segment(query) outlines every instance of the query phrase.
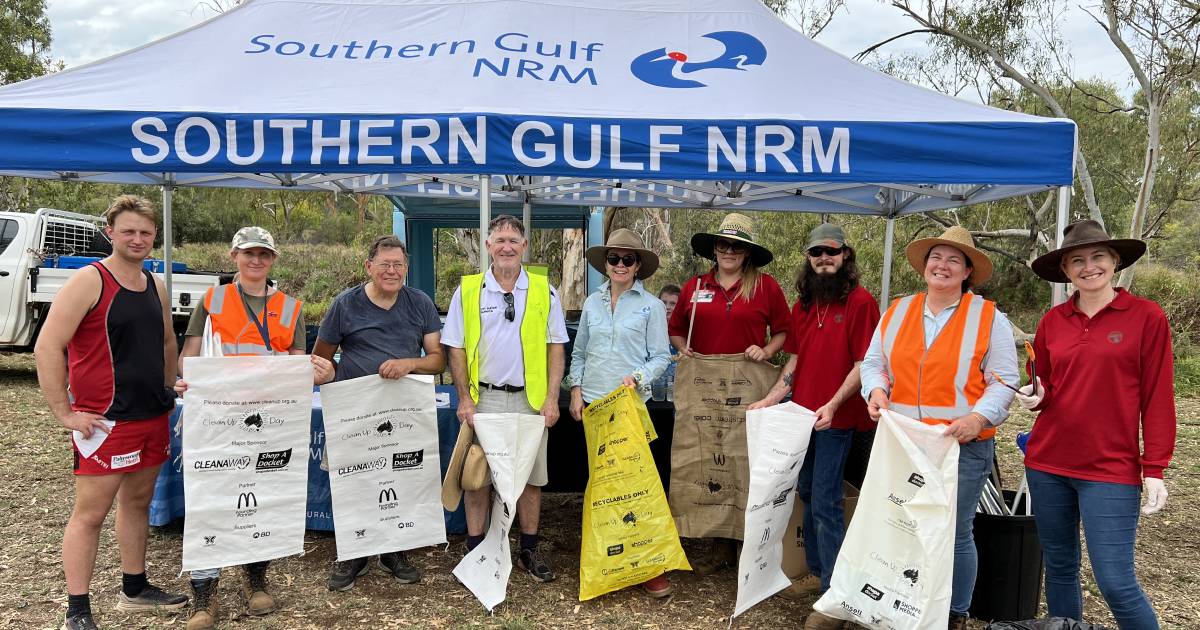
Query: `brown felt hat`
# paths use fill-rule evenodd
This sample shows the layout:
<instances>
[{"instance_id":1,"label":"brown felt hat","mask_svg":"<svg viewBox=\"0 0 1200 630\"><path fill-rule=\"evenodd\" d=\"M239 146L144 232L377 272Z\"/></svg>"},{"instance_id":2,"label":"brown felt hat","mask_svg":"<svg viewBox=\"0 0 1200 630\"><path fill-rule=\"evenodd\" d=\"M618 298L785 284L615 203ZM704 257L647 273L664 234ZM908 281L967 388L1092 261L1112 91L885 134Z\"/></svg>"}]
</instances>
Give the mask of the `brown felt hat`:
<instances>
[{"instance_id":1,"label":"brown felt hat","mask_svg":"<svg viewBox=\"0 0 1200 630\"><path fill-rule=\"evenodd\" d=\"M463 490L477 490L486 486L490 480L490 470L487 463L486 455L480 446L474 443L474 432L471 424L461 423L459 432L442 487L442 504L445 509L452 512L456 510L461 502Z\"/></svg>"},{"instance_id":2,"label":"brown felt hat","mask_svg":"<svg viewBox=\"0 0 1200 630\"><path fill-rule=\"evenodd\" d=\"M585 258L591 266L603 275L607 275L606 258L609 249L623 249L635 251L638 255L640 260L640 266L636 275L637 279L647 279L657 271L660 263L658 255L654 252L647 249L641 237L635 232L626 228L620 228L615 230L609 235L605 244L588 248L585 253Z\"/></svg>"},{"instance_id":3,"label":"brown felt hat","mask_svg":"<svg viewBox=\"0 0 1200 630\"><path fill-rule=\"evenodd\" d=\"M951 226L942 233L939 237L919 239L912 242L906 247L906 255L911 265L919 274L923 274L928 253L933 247L940 245L950 246L960 251L970 259L972 266L972 270L968 280L970 286L977 286L986 282L993 275L993 265L988 256L975 247L973 238L968 230L959 226Z\"/></svg>"},{"instance_id":4,"label":"brown felt hat","mask_svg":"<svg viewBox=\"0 0 1200 630\"><path fill-rule=\"evenodd\" d=\"M1100 222L1089 219L1072 223L1064 229L1062 246L1035 259L1031 265L1032 270L1040 277L1051 282L1068 283L1069 280L1061 267L1062 260L1069 251L1077 248L1089 246L1107 246L1116 251L1120 259L1114 272L1118 272L1131 265L1144 255L1147 249L1146 243L1136 239L1111 239Z\"/></svg>"}]
</instances>

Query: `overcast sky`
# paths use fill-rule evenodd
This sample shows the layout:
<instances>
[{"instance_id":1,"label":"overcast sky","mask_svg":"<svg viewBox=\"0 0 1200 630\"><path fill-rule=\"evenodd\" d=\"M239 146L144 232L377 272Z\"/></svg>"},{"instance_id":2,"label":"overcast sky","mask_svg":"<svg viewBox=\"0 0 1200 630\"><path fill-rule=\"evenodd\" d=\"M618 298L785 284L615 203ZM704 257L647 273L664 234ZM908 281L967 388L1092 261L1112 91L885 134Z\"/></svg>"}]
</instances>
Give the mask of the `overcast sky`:
<instances>
[{"instance_id":1,"label":"overcast sky","mask_svg":"<svg viewBox=\"0 0 1200 630\"><path fill-rule=\"evenodd\" d=\"M196 0L49 0L48 11L53 31L52 55L70 66L75 66L139 46L183 29L213 15L205 6L211 6L212 0L203 3ZM839 14L817 40L849 57L881 40L914 27L912 22L890 6L875 0L847 0L847 9ZM1130 93L1128 70L1105 35L1089 17L1072 4L1064 18L1063 33L1070 42L1077 78L1101 77L1118 85L1122 92ZM912 36L889 46L886 50L897 53L922 47L920 36Z\"/></svg>"}]
</instances>

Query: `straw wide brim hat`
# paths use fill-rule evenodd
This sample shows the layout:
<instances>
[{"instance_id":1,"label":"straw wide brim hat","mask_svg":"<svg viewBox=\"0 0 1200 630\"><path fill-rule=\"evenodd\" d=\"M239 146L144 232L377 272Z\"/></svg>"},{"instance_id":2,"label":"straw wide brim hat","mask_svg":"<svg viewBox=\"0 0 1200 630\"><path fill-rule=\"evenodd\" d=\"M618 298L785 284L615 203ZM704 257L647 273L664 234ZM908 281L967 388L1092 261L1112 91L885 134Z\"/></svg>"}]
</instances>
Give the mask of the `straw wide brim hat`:
<instances>
[{"instance_id":1,"label":"straw wide brim hat","mask_svg":"<svg viewBox=\"0 0 1200 630\"><path fill-rule=\"evenodd\" d=\"M773 260L773 255L768 249L757 243L754 220L747 216L737 213L731 213L726 215L716 231L712 233L697 233L692 236L691 243L694 253L704 258L715 261L716 257L714 247L715 242L718 238L745 243L748 247L750 261L757 267L764 267Z\"/></svg>"},{"instance_id":2,"label":"straw wide brim hat","mask_svg":"<svg viewBox=\"0 0 1200 630\"><path fill-rule=\"evenodd\" d=\"M452 512L457 509L462 499L463 490L479 490L489 483L490 473L485 454L480 446L474 443L474 435L473 426L462 422L442 487L442 504L445 509Z\"/></svg>"},{"instance_id":3,"label":"straw wide brim hat","mask_svg":"<svg viewBox=\"0 0 1200 630\"><path fill-rule=\"evenodd\" d=\"M1118 272L1130 266L1146 253L1147 247L1145 242L1135 239L1111 239L1100 222L1089 219L1070 224L1064 229L1062 246L1035 259L1031 265L1032 270L1040 277L1051 282L1068 283L1069 279L1061 268L1061 263L1065 255L1071 250L1088 246L1108 246L1118 253L1120 260L1114 272Z\"/></svg>"},{"instance_id":4,"label":"straw wide brim hat","mask_svg":"<svg viewBox=\"0 0 1200 630\"><path fill-rule=\"evenodd\" d=\"M926 256L931 249L938 245L946 245L957 249L969 258L972 264L972 271L968 279L970 286L977 286L986 282L993 275L993 265L988 256L975 247L973 238L968 230L959 226L952 226L943 232L939 237L919 239L912 242L906 247L906 255L911 265L918 274L924 274Z\"/></svg>"},{"instance_id":5,"label":"straw wide brim hat","mask_svg":"<svg viewBox=\"0 0 1200 630\"><path fill-rule=\"evenodd\" d=\"M626 228L620 228L610 233L605 244L588 248L585 252L585 258L591 266L603 275L607 275L606 258L609 249L623 249L635 251L640 259L640 266L636 275L637 279L647 279L657 271L660 261L656 253L646 248L642 239L636 232Z\"/></svg>"}]
</instances>

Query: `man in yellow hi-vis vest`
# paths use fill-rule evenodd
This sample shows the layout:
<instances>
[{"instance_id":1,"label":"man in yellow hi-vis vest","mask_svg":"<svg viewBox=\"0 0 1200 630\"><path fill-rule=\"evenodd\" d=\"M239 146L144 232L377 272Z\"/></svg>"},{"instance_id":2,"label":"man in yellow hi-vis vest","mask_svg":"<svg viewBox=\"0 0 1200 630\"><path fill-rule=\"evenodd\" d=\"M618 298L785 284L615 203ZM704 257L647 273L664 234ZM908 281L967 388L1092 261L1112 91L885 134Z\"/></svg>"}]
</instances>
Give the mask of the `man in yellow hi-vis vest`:
<instances>
[{"instance_id":1,"label":"man in yellow hi-vis vest","mask_svg":"<svg viewBox=\"0 0 1200 630\"><path fill-rule=\"evenodd\" d=\"M486 245L493 264L486 273L464 276L450 303L441 341L448 347L451 369L458 396L457 413L464 431L472 431L475 413L523 413L544 415L547 430L557 422L559 414L559 393L564 367L564 344L568 341L563 312L557 295L544 274L528 272L520 262L528 244L523 223L511 215L502 215L489 223ZM546 453L548 432L544 432L532 473L516 505L521 530L519 564L537 580L547 582L556 577L537 546L541 489L547 482ZM490 487L465 491L468 551L483 540L490 503Z\"/></svg>"}]
</instances>

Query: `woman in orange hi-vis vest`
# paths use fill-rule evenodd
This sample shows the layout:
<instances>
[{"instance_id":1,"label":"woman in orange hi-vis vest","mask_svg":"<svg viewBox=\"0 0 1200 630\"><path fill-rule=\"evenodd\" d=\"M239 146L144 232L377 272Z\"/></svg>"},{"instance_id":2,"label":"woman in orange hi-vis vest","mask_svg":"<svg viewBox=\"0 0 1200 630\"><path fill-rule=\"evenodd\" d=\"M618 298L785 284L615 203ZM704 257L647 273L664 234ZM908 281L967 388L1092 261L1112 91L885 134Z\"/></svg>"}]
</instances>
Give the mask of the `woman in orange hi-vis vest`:
<instances>
[{"instance_id":1,"label":"woman in orange hi-vis vest","mask_svg":"<svg viewBox=\"0 0 1200 630\"><path fill-rule=\"evenodd\" d=\"M266 279L278 254L272 234L260 227L244 227L237 232L232 241L230 254L237 268L237 274L230 284L210 288L190 318L179 360L181 375L185 356L199 356L206 320L210 320L212 332L219 335L222 355L263 355L306 354L305 333L300 302L269 285ZM190 571L193 593L192 608L186 630L205 630L214 628L218 617L217 602L218 569ZM264 615L274 611L277 604L268 591L266 575L269 561L244 565L245 581L244 588L249 615ZM333 364L323 357L313 356L314 383L322 383L333 377ZM181 394L187 389L187 382L181 379L176 384L176 391Z\"/></svg>"},{"instance_id":2,"label":"woman in orange hi-vis vest","mask_svg":"<svg viewBox=\"0 0 1200 630\"><path fill-rule=\"evenodd\" d=\"M985 254L975 248L970 232L955 225L938 237L913 241L905 251L912 267L924 276L927 291L895 300L881 319L861 367L862 389L871 416L877 419L881 409L889 409L933 425L945 425L945 435L955 437L960 444L955 550L949 628L965 628L975 583L977 560L973 536L973 522L983 485L993 465L995 428L1006 419L1014 394L1004 383L1019 383L1012 326L994 303L971 292L970 288L986 282L992 274L992 264Z\"/></svg>"}]
</instances>

